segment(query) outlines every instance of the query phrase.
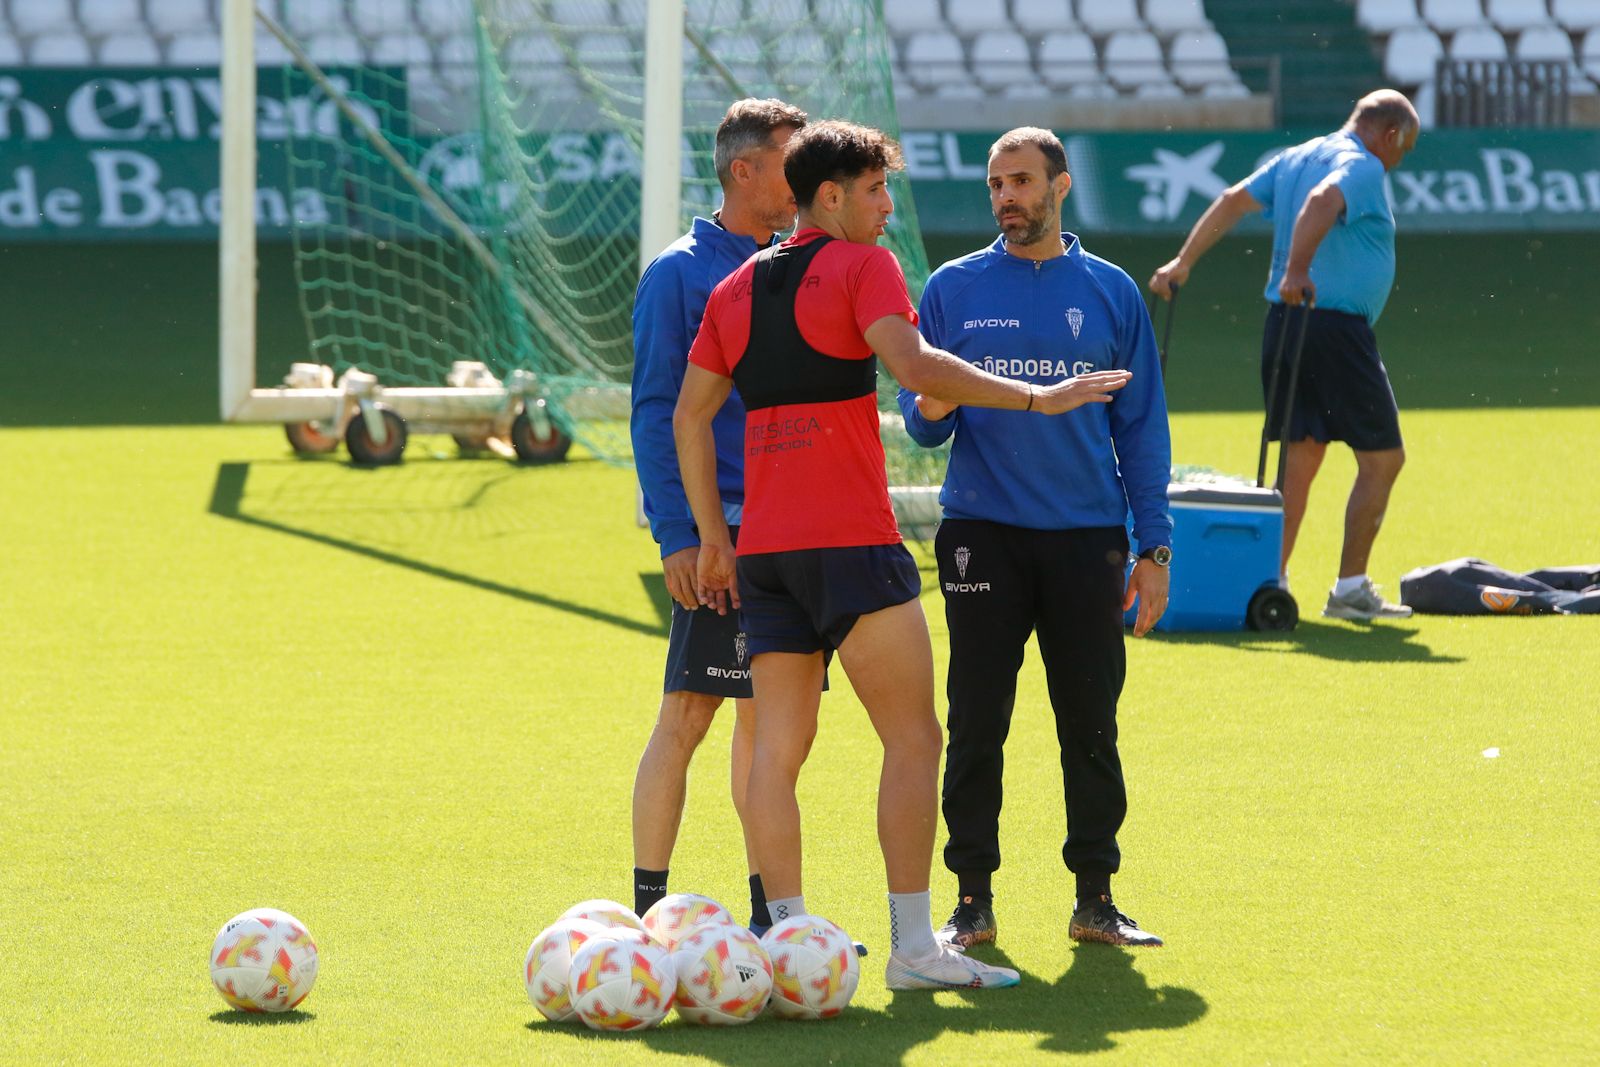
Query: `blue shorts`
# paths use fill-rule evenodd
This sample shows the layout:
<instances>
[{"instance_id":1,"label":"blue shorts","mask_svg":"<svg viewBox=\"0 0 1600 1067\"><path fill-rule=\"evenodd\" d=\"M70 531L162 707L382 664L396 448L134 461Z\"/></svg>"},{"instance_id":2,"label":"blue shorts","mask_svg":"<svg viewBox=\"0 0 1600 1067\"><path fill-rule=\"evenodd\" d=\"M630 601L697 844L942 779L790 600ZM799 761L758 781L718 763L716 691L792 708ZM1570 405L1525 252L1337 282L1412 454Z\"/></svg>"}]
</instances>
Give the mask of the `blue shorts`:
<instances>
[{"instance_id":1,"label":"blue shorts","mask_svg":"<svg viewBox=\"0 0 1600 1067\"><path fill-rule=\"evenodd\" d=\"M683 691L726 697L749 698L753 695L746 638L736 612L719 615L713 608L701 607L691 611L673 600L663 693ZM730 534L737 543L738 526L731 526Z\"/></svg>"},{"instance_id":2,"label":"blue shorts","mask_svg":"<svg viewBox=\"0 0 1600 1067\"><path fill-rule=\"evenodd\" d=\"M740 556L737 561L738 586L741 600L740 617L746 631L750 656L766 652L810 653L820 651L830 654L844 642L859 617L918 598L921 590L920 574L912 557L903 544L811 549Z\"/></svg>"},{"instance_id":3,"label":"blue shorts","mask_svg":"<svg viewBox=\"0 0 1600 1067\"><path fill-rule=\"evenodd\" d=\"M1313 308L1306 332L1289 432L1289 440L1343 441L1356 451L1380 451L1403 447L1397 405L1371 326L1364 317L1333 309ZM1289 367L1304 312L1296 308L1288 318L1288 335L1283 342L1284 365L1278 377L1278 396L1268 401L1269 441L1282 437L1284 399L1288 396ZM1286 306L1270 303L1263 333L1261 375L1264 395L1269 388Z\"/></svg>"}]
</instances>

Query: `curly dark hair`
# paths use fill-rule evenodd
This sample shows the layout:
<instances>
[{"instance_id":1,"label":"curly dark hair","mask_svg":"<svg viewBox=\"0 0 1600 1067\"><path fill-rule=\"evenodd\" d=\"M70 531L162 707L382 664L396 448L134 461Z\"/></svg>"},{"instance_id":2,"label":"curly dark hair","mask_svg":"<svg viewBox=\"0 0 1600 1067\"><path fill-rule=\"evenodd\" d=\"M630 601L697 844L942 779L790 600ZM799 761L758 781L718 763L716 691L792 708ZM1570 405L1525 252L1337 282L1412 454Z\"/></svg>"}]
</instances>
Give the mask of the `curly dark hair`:
<instances>
[{"instance_id":1,"label":"curly dark hair","mask_svg":"<svg viewBox=\"0 0 1600 1067\"><path fill-rule=\"evenodd\" d=\"M787 144L784 163L785 176L798 205L803 208L811 205L821 184L827 181L846 183L865 173L878 170L900 170L904 165L900 147L893 139L878 129L838 120L828 120L811 124L798 131Z\"/></svg>"}]
</instances>

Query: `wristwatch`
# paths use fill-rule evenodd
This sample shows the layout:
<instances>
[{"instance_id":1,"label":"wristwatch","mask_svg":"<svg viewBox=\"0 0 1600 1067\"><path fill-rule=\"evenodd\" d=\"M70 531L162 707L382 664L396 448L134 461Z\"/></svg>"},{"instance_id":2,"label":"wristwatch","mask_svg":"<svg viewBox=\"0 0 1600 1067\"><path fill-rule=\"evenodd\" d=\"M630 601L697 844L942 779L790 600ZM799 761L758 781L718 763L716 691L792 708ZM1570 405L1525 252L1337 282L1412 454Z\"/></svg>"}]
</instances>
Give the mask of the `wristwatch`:
<instances>
[{"instance_id":1,"label":"wristwatch","mask_svg":"<svg viewBox=\"0 0 1600 1067\"><path fill-rule=\"evenodd\" d=\"M1152 562L1159 567L1169 567L1172 557L1172 550L1166 546L1156 546L1139 552L1139 558Z\"/></svg>"}]
</instances>

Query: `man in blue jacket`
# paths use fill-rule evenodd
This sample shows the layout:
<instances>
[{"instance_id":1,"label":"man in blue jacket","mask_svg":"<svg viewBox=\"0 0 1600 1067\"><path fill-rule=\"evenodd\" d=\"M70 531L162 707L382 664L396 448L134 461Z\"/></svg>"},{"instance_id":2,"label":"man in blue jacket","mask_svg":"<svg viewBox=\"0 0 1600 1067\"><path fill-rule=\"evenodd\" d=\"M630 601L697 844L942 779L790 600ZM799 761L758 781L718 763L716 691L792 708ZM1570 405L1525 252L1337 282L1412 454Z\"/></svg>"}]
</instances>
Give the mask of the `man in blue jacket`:
<instances>
[{"instance_id":1,"label":"man in blue jacket","mask_svg":"<svg viewBox=\"0 0 1600 1067\"><path fill-rule=\"evenodd\" d=\"M633 797L635 910L641 914L666 893L668 869L684 806L688 765L724 698L736 698L732 750L732 794L741 818L753 747L753 707L748 655L736 614L721 615L698 604L694 581L700 540L684 493L671 422L687 366L687 355L699 329L711 289L795 222L796 206L784 176L783 150L791 135L809 121L804 111L775 99L745 99L732 104L715 133L714 165L723 193L723 205L710 219L696 218L690 231L662 252L642 273L633 314L635 365L632 387L631 434L646 516L660 548L667 591L674 600L662 702L655 725L638 767ZM746 410L735 392L713 419L718 482L725 518L736 537L744 495L742 450ZM761 931L771 922L746 835L754 930Z\"/></svg>"},{"instance_id":2,"label":"man in blue jacket","mask_svg":"<svg viewBox=\"0 0 1600 1067\"><path fill-rule=\"evenodd\" d=\"M991 876L998 867L1003 755L1025 643L1037 631L1061 752L1068 826L1062 857L1076 878L1076 901L1069 927L1071 938L1125 945L1161 945L1114 906L1109 881L1121 864L1116 835L1126 814L1126 794L1117 746L1116 709L1124 679L1123 613L1137 601L1136 636L1148 632L1167 606L1171 524L1167 507L1171 444L1154 335L1138 287L1121 269L1084 251L1076 236L1060 231L1061 205L1071 185L1064 148L1053 132L1028 126L1005 133L990 150L988 172L991 206L1002 233L992 246L941 266L928 281L919 310L926 340L994 373L1045 385L1091 372L1125 368L1133 378L1111 401L1048 419L1032 413L954 406L901 390L899 400L909 434L922 445L933 447L954 434L935 545L950 637L948 744L942 807L949 833L944 862L959 880L959 902L940 936L963 947L996 938ZM1129 547L1124 520L1131 509L1139 557L1124 584Z\"/></svg>"}]
</instances>

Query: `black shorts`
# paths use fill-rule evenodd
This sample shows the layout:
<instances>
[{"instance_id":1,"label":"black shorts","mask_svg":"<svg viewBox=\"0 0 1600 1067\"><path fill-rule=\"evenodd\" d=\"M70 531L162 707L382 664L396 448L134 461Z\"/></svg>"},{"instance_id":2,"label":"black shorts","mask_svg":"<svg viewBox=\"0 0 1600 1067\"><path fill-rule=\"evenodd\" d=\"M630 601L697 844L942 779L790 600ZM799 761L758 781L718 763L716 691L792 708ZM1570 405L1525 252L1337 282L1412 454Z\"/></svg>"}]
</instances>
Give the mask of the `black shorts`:
<instances>
[{"instance_id":1,"label":"black shorts","mask_svg":"<svg viewBox=\"0 0 1600 1067\"><path fill-rule=\"evenodd\" d=\"M740 616L748 636L750 656L770 652L809 653L819 651L831 654L845 640L859 617L918 598L922 582L914 560L903 544L798 550L741 556L736 560L741 604Z\"/></svg>"},{"instance_id":2,"label":"black shorts","mask_svg":"<svg viewBox=\"0 0 1600 1067\"><path fill-rule=\"evenodd\" d=\"M673 603L663 693L685 691L725 697L751 698L752 690L747 643L736 612L719 615L713 608L701 607L690 612L674 599ZM739 527L730 527L730 533L736 544Z\"/></svg>"},{"instance_id":3,"label":"black shorts","mask_svg":"<svg viewBox=\"0 0 1600 1067\"><path fill-rule=\"evenodd\" d=\"M1330 309L1313 308L1306 332L1289 432L1289 440L1343 441L1359 452L1402 448L1397 404L1370 325L1363 316ZM1269 440L1277 441L1282 435L1284 400L1288 395L1290 366L1304 311L1297 307L1288 317L1288 333L1283 345L1284 365L1278 377L1278 394L1267 399ZM1261 370L1263 395L1268 394L1287 305L1271 303L1263 330Z\"/></svg>"}]
</instances>

